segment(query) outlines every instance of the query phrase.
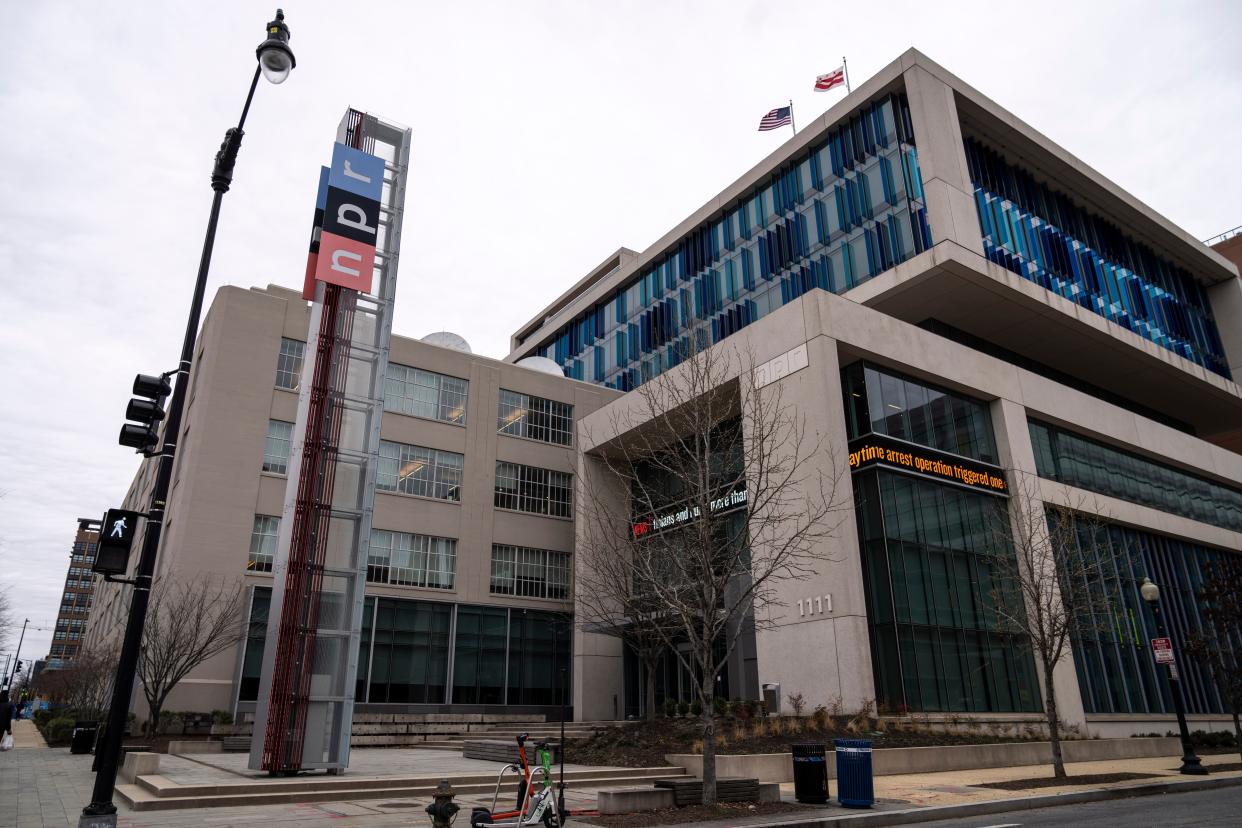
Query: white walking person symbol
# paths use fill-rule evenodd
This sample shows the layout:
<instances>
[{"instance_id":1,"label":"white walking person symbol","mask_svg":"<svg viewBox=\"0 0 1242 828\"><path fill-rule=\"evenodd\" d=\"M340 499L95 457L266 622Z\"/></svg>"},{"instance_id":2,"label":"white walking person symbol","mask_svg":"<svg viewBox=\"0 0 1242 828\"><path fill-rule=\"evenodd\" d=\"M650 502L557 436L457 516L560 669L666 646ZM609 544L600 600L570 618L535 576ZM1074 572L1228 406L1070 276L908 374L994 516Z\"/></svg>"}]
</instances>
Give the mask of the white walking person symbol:
<instances>
[{"instance_id":1,"label":"white walking person symbol","mask_svg":"<svg viewBox=\"0 0 1242 828\"><path fill-rule=\"evenodd\" d=\"M110 535L111 538L123 538L125 529L127 528L126 518L122 518L114 521Z\"/></svg>"}]
</instances>

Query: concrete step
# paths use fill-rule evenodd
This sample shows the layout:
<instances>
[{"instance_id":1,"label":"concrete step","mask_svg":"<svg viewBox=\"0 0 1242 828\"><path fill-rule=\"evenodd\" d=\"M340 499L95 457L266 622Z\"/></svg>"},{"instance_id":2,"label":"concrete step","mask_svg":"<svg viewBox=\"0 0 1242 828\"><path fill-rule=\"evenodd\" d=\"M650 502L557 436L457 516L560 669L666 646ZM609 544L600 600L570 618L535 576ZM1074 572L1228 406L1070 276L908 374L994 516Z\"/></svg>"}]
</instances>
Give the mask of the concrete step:
<instances>
[{"instance_id":1,"label":"concrete step","mask_svg":"<svg viewBox=\"0 0 1242 828\"><path fill-rule=\"evenodd\" d=\"M134 811L218 807L385 798L429 798L440 779L422 778L373 778L317 777L313 779L213 785L177 785L163 776L140 776L137 784L118 785L115 790L118 796ZM661 779L683 776L686 772L680 767L607 770L599 768L565 773L566 784L574 788L597 790L601 788L649 784ZM457 794L491 794L496 788L494 776L475 775L449 778ZM511 776L514 781L501 784L500 795L516 795L517 781Z\"/></svg>"}]
</instances>

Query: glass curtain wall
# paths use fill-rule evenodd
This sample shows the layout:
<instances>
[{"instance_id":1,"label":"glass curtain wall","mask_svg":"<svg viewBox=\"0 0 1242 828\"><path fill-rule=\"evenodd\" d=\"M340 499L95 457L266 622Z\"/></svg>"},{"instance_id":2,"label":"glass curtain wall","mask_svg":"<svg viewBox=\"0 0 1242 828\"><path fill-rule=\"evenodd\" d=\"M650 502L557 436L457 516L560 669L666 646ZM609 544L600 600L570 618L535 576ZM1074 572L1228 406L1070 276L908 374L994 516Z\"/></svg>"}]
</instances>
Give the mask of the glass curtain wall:
<instances>
[{"instance_id":1,"label":"glass curtain wall","mask_svg":"<svg viewBox=\"0 0 1242 828\"><path fill-rule=\"evenodd\" d=\"M1032 655L1025 639L1001 633L993 604L999 591L993 575L995 554L1013 554L1013 550L996 550L994 527L1007 508L1007 499L884 469L865 469L853 475L877 698L889 710L1008 712L1040 710L1040 699ZM997 463L996 443L987 403L862 362L846 367L842 373L849 438L880 434L986 463Z\"/></svg>"},{"instance_id":2,"label":"glass curtain wall","mask_svg":"<svg viewBox=\"0 0 1242 828\"><path fill-rule=\"evenodd\" d=\"M1242 533L1242 491L1044 423L1028 421L1038 474L1043 477L1102 494L1133 502Z\"/></svg>"},{"instance_id":3,"label":"glass curtain wall","mask_svg":"<svg viewBox=\"0 0 1242 828\"><path fill-rule=\"evenodd\" d=\"M446 703L542 706L560 705L566 701L570 682L572 615L516 608L458 605L450 603L367 596L359 648L355 698L358 703L442 705ZM238 697L239 702L257 701L271 589L256 586L252 597ZM450 674L453 678L451 697L448 686Z\"/></svg>"},{"instance_id":4,"label":"glass curtain wall","mask_svg":"<svg viewBox=\"0 0 1242 828\"><path fill-rule=\"evenodd\" d=\"M897 93L868 103L840 123L807 151L794 157L712 219L687 235L612 295L576 317L535 352L560 364L567 376L628 391L677 364L689 349L690 335L701 345L718 342L814 288L842 293L930 247L933 239L926 220L919 166L906 96Z\"/></svg>"},{"instance_id":5,"label":"glass curtain wall","mask_svg":"<svg viewBox=\"0 0 1242 828\"><path fill-rule=\"evenodd\" d=\"M993 464L997 463L997 452L987 404L972 398L905 377L886 369L880 369L864 363L856 363L843 370L848 434L851 439L870 433L880 434Z\"/></svg>"},{"instance_id":6,"label":"glass curtain wall","mask_svg":"<svg viewBox=\"0 0 1242 828\"><path fill-rule=\"evenodd\" d=\"M1223 377L1231 377L1205 288L1189 273L1104 219L1092 213L973 138L966 137L965 150L987 257L993 262Z\"/></svg>"},{"instance_id":7,"label":"glass curtain wall","mask_svg":"<svg viewBox=\"0 0 1242 828\"><path fill-rule=\"evenodd\" d=\"M877 700L892 712L927 711L1011 712L1040 710L1040 699L1032 655L1025 639L999 633L994 604L997 591L993 573L995 547L992 537L994 522L1007 506L1004 499L883 470L868 470L854 475Z\"/></svg>"},{"instance_id":8,"label":"glass curtain wall","mask_svg":"<svg viewBox=\"0 0 1242 828\"><path fill-rule=\"evenodd\" d=\"M1223 701L1209 674L1185 655L1187 642L1203 621L1197 598L1212 562L1230 553L1113 524L1108 530L1111 543L1101 579L1082 586L1100 590L1111 598L1111 614L1090 624L1092 632L1076 639L1073 650L1085 712L1155 714L1174 712L1168 684L1151 654L1149 640L1157 636L1156 620L1138 591L1144 577L1149 577L1160 587L1160 602L1168 635L1172 638L1178 661L1187 712L1194 714L1225 713ZM1080 540L1078 553L1090 555L1099 550L1099 545Z\"/></svg>"}]
</instances>

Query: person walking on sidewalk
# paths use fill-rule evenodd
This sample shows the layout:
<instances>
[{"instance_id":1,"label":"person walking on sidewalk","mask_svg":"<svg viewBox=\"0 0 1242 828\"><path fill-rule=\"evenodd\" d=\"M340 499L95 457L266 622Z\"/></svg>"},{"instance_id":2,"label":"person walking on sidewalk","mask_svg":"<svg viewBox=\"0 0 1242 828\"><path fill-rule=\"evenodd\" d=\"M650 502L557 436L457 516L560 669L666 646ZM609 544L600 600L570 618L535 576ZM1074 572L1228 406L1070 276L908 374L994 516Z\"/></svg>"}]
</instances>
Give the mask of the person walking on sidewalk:
<instances>
[{"instance_id":1,"label":"person walking on sidewalk","mask_svg":"<svg viewBox=\"0 0 1242 828\"><path fill-rule=\"evenodd\" d=\"M0 739L7 735L11 735L12 728L13 706L9 700L9 692L7 691L0 691Z\"/></svg>"}]
</instances>

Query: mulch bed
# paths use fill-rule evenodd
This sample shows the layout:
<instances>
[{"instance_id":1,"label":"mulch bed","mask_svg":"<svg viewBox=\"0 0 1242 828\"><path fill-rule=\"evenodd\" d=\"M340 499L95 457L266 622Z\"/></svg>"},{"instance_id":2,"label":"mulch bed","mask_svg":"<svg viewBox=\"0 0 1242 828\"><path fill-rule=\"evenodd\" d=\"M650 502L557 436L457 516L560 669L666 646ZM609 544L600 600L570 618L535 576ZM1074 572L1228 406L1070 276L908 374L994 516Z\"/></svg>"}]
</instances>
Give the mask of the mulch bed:
<instances>
[{"instance_id":1,"label":"mulch bed","mask_svg":"<svg viewBox=\"0 0 1242 828\"><path fill-rule=\"evenodd\" d=\"M694 743L700 739L701 725L697 720L661 718L653 722L641 722L605 730L586 740L571 742L566 749L566 761L575 763L619 767L658 767L666 764L665 754L694 753ZM863 738L872 740L874 748L915 747L1023 742L1033 740L1019 736L999 736L986 732L950 734L926 731L910 732L891 730L878 734L867 731L850 732L838 724L825 731L733 738L734 724L726 720L717 724L717 754L749 754L786 753L792 743L813 742L825 743L831 752L833 738Z\"/></svg>"},{"instance_id":2,"label":"mulch bed","mask_svg":"<svg viewBox=\"0 0 1242 828\"><path fill-rule=\"evenodd\" d=\"M1050 777L1043 777L987 783L974 783L971 787L1016 791L1054 787L1102 784L1144 779L1160 778L1160 774L1128 773L1116 773L1080 775L1071 776L1065 779L1058 779Z\"/></svg>"},{"instance_id":3,"label":"mulch bed","mask_svg":"<svg viewBox=\"0 0 1242 828\"><path fill-rule=\"evenodd\" d=\"M712 806L699 805L661 809L621 815L604 815L585 817L571 817L570 823L590 824L610 828L649 828L653 826L738 819L744 817L775 815L820 810L814 807L781 802L777 803L723 803Z\"/></svg>"}]
</instances>

